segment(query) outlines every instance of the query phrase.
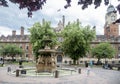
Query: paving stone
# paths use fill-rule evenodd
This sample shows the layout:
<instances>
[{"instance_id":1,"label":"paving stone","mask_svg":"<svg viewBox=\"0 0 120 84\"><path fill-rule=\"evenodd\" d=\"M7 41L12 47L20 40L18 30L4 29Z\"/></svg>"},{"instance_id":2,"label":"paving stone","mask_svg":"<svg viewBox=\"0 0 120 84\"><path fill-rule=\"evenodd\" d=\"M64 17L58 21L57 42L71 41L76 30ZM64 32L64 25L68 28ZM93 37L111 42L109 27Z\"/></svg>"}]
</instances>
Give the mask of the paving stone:
<instances>
[{"instance_id":1,"label":"paving stone","mask_svg":"<svg viewBox=\"0 0 120 84\"><path fill-rule=\"evenodd\" d=\"M80 74L67 76L63 76L58 78L50 77L38 77L40 76L31 77L27 76L29 77L16 77L13 75L7 74L7 67L0 67L0 84L120 84L120 71L111 70L107 70L100 68L93 68L90 70L90 74L91 75L87 76L87 69L85 68L82 69L82 73Z\"/></svg>"}]
</instances>

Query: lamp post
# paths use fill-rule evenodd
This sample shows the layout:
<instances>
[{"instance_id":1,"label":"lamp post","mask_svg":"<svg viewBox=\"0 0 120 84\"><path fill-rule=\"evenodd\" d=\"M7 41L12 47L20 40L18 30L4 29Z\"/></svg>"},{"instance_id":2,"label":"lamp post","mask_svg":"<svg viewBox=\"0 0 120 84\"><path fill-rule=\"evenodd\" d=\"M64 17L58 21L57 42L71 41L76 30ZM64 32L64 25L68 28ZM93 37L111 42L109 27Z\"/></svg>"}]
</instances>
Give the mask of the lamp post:
<instances>
[{"instance_id":1,"label":"lamp post","mask_svg":"<svg viewBox=\"0 0 120 84\"><path fill-rule=\"evenodd\" d=\"M22 63L22 56L19 57L21 57L19 61L19 68L23 68Z\"/></svg>"},{"instance_id":2,"label":"lamp post","mask_svg":"<svg viewBox=\"0 0 120 84\"><path fill-rule=\"evenodd\" d=\"M4 66L4 54L3 57L2 61L3 60L2 66Z\"/></svg>"}]
</instances>

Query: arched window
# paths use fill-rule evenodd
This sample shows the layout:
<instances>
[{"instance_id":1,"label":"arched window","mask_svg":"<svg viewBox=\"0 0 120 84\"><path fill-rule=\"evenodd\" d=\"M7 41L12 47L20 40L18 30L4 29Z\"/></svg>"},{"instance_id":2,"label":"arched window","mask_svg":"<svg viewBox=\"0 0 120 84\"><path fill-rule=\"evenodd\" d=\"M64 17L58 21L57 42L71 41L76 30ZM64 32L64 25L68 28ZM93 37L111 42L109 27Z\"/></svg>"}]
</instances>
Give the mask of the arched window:
<instances>
[{"instance_id":1,"label":"arched window","mask_svg":"<svg viewBox=\"0 0 120 84\"><path fill-rule=\"evenodd\" d=\"M60 63L62 62L62 57L63 56L59 55L57 57L57 62Z\"/></svg>"},{"instance_id":2,"label":"arched window","mask_svg":"<svg viewBox=\"0 0 120 84\"><path fill-rule=\"evenodd\" d=\"M29 48L28 44L26 47L26 50L30 49Z\"/></svg>"}]
</instances>

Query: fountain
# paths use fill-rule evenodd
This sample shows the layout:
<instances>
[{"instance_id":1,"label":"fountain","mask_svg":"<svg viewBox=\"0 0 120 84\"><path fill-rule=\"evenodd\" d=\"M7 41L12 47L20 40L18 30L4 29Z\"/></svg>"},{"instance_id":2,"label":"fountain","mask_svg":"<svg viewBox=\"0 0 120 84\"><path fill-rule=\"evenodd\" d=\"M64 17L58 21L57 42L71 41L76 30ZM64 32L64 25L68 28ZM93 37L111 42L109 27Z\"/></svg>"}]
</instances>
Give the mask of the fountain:
<instances>
[{"instance_id":1,"label":"fountain","mask_svg":"<svg viewBox=\"0 0 120 84\"><path fill-rule=\"evenodd\" d=\"M37 72L53 72L56 68L56 50L55 49L51 49L49 45L52 41L48 35L47 33L47 29L46 28L45 33L46 33L44 37L43 38L42 42L44 43L42 44L46 44L45 45L44 49L40 49L39 51L40 55L37 62L36 66Z\"/></svg>"},{"instance_id":2,"label":"fountain","mask_svg":"<svg viewBox=\"0 0 120 84\"><path fill-rule=\"evenodd\" d=\"M39 50L40 55L39 56L38 60L37 61L36 67L30 67L24 68L26 67L19 69L15 69L17 70L12 72L12 74L16 75L16 77L21 76L29 76L44 77L51 77L55 76L53 77L58 78L60 76L65 76L69 75L78 74L76 70L73 68L68 67L67 69L67 67L57 68L56 59L56 57L59 52L59 51L54 50L56 49L51 49L49 46L49 45L52 41L48 36L44 36L44 40L43 38L42 42L45 43L45 47L44 48ZM80 71L79 69L79 73L81 73ZM18 73L21 72L21 74Z\"/></svg>"},{"instance_id":3,"label":"fountain","mask_svg":"<svg viewBox=\"0 0 120 84\"><path fill-rule=\"evenodd\" d=\"M73 69L75 68L70 68L68 67L67 69L66 65L64 68L64 66L60 67L58 66L57 62L57 55L63 52L59 51L61 50L56 50L52 48L51 49L50 43L51 45L52 41L49 34L48 35L47 29L46 27L45 32L45 33L43 37L42 44L44 44L43 48L42 48L37 52L39 52L39 56L35 67L24 67L19 69L19 68L14 71L13 69L12 75L13 74L17 76L15 77L22 76L37 76L35 77L41 76L50 77L54 76L56 78L59 76L63 76L68 75L77 74L76 70ZM18 73L21 72L21 74ZM57 69L57 65L58 67Z\"/></svg>"}]
</instances>

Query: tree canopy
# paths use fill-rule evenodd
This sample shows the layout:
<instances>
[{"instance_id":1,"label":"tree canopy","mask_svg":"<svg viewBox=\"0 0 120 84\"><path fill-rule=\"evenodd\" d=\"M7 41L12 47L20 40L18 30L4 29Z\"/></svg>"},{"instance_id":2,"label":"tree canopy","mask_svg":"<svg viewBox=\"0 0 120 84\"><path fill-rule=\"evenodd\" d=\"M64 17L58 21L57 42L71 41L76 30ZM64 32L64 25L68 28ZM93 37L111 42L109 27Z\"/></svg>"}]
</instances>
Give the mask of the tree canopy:
<instances>
[{"instance_id":1,"label":"tree canopy","mask_svg":"<svg viewBox=\"0 0 120 84\"><path fill-rule=\"evenodd\" d=\"M92 56L98 58L98 62L99 62L101 58L110 58L114 57L115 53L115 50L110 43L101 43L97 45L93 48L92 49Z\"/></svg>"},{"instance_id":2,"label":"tree canopy","mask_svg":"<svg viewBox=\"0 0 120 84\"><path fill-rule=\"evenodd\" d=\"M28 12L28 17L32 17L32 12L34 11L41 10L44 5L47 1L48 0L10 0L8 1L12 1L10 2L17 4L15 3L19 4L19 9L27 8ZM75 4L82 5L82 9L88 8L88 5L89 7L92 3L93 4L95 5L95 9L99 7L101 4L101 3L103 0L77 0L79 1ZM7 2L8 4L7 0L0 0L0 6L8 7L8 5ZM72 0L66 0L67 3L66 4L64 7L65 9L71 6L71 4ZM108 5L110 2L110 0L104 0L104 3L106 5ZM120 14L120 3L117 7L117 9L119 12ZM119 1L120 1L120 0L117 0ZM59 4L59 1L58 2Z\"/></svg>"},{"instance_id":3,"label":"tree canopy","mask_svg":"<svg viewBox=\"0 0 120 84\"><path fill-rule=\"evenodd\" d=\"M8 45L4 45L4 47L0 48L0 54L4 56L8 56L12 57L12 59L17 55L22 55L23 54L23 50L17 46L12 44L13 45L10 44L6 44Z\"/></svg>"},{"instance_id":4,"label":"tree canopy","mask_svg":"<svg viewBox=\"0 0 120 84\"><path fill-rule=\"evenodd\" d=\"M52 40L52 41L49 45L51 48L55 46L57 44L57 40L56 35L51 26L50 27L50 22L48 21L43 20L42 24L40 23L36 23L29 29L30 35L30 41L32 44L33 51L36 57L38 57L39 53L39 51L38 53L39 49L43 49L45 46L46 45L42 42L46 37L44 36L48 35L50 37L48 38Z\"/></svg>"},{"instance_id":5,"label":"tree canopy","mask_svg":"<svg viewBox=\"0 0 120 84\"><path fill-rule=\"evenodd\" d=\"M87 26L83 27L78 20L77 22L71 23L70 23L66 26L62 32L64 41L63 40L62 46L64 53L70 57L72 60L73 58L74 64L75 64L77 60L81 57L87 56L86 55L89 51L90 47L90 43L95 36L95 34L94 30L92 30L91 31L90 26Z\"/></svg>"}]
</instances>

